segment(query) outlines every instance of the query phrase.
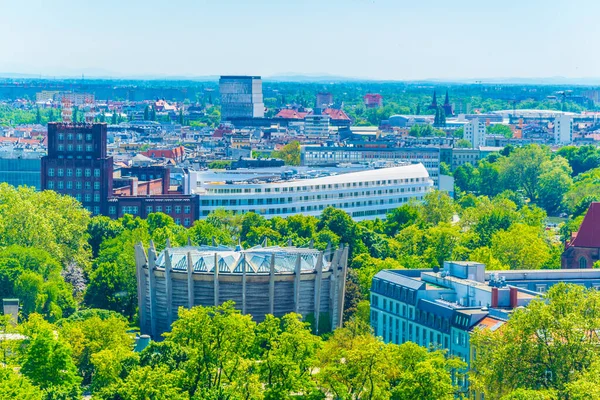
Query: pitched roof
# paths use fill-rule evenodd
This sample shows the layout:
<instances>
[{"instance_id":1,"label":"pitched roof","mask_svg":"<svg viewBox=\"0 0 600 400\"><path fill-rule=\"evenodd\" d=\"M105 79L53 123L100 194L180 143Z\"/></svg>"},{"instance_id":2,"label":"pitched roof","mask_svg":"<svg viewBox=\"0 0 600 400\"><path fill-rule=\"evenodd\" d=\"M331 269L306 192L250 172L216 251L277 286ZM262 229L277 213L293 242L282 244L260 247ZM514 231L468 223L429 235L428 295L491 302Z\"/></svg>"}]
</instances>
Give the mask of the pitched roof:
<instances>
[{"instance_id":1,"label":"pitched roof","mask_svg":"<svg viewBox=\"0 0 600 400\"><path fill-rule=\"evenodd\" d=\"M309 113L305 112L299 112L295 110L291 109L283 109L280 111L275 116L275 118L289 119L293 119L302 120Z\"/></svg>"},{"instance_id":2,"label":"pitched roof","mask_svg":"<svg viewBox=\"0 0 600 400\"><path fill-rule=\"evenodd\" d=\"M592 202L587 212L576 236L569 246L595 248L600 248L600 202Z\"/></svg>"},{"instance_id":3,"label":"pitched roof","mask_svg":"<svg viewBox=\"0 0 600 400\"><path fill-rule=\"evenodd\" d=\"M346 120L350 121L350 119L348 115L342 110L330 108L327 108L322 111L322 113L327 115L333 120Z\"/></svg>"}]
</instances>

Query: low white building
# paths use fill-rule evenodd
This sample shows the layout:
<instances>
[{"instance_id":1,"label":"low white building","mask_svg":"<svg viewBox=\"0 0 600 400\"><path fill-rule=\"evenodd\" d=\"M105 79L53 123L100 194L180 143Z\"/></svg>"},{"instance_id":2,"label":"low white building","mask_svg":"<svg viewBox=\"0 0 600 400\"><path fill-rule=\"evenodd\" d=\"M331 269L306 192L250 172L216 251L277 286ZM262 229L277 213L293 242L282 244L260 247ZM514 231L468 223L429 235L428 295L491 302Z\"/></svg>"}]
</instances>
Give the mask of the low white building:
<instances>
[{"instance_id":1,"label":"low white building","mask_svg":"<svg viewBox=\"0 0 600 400\"><path fill-rule=\"evenodd\" d=\"M421 200L426 193L433 189L433 182L423 164L413 164L394 167L333 174L319 171L308 171L302 174L295 174L291 171L282 172L280 176L266 175L253 178L241 176L235 181L230 173L223 173L221 177L212 172L211 181L203 178L202 173L195 174L196 186L192 191L200 196L200 219L206 218L213 210L224 209L238 213L254 212L269 218L277 216L284 217L296 214L319 216L326 207L331 206L343 210L357 220L385 218L387 213L412 200ZM194 186L192 182L188 187Z\"/></svg>"}]
</instances>

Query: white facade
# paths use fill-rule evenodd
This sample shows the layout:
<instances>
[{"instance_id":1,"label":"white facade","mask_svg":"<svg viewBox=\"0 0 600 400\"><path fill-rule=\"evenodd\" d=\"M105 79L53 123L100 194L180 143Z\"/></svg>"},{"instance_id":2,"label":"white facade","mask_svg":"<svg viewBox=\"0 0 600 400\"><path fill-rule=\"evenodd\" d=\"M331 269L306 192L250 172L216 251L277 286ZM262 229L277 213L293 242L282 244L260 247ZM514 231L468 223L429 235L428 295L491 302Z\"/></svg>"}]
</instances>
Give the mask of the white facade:
<instances>
[{"instance_id":1,"label":"white facade","mask_svg":"<svg viewBox=\"0 0 600 400\"><path fill-rule=\"evenodd\" d=\"M464 126L464 139L470 142L472 148L477 148L485 146L486 134L486 127L485 123L481 121L477 117L465 125Z\"/></svg>"},{"instance_id":2,"label":"white facade","mask_svg":"<svg viewBox=\"0 0 600 400\"><path fill-rule=\"evenodd\" d=\"M251 182L198 182L197 189L193 191L200 196L200 219L206 218L210 212L223 208L238 213L254 212L269 218L277 216L284 217L296 214L319 216L326 207L331 206L344 210L355 220L385 218L387 213L412 200L421 200L425 194L433 189L433 182L423 164L414 164L396 167L362 171L309 179Z\"/></svg>"},{"instance_id":3,"label":"white facade","mask_svg":"<svg viewBox=\"0 0 600 400\"><path fill-rule=\"evenodd\" d=\"M314 136L321 137L328 136L329 132L329 124L330 118L327 114L320 115L310 114L305 117L304 122L304 131L305 135L310 136Z\"/></svg>"},{"instance_id":4,"label":"white facade","mask_svg":"<svg viewBox=\"0 0 600 400\"><path fill-rule=\"evenodd\" d=\"M573 138L573 119L570 115L558 115L554 120L554 144L568 144L572 142Z\"/></svg>"}]
</instances>

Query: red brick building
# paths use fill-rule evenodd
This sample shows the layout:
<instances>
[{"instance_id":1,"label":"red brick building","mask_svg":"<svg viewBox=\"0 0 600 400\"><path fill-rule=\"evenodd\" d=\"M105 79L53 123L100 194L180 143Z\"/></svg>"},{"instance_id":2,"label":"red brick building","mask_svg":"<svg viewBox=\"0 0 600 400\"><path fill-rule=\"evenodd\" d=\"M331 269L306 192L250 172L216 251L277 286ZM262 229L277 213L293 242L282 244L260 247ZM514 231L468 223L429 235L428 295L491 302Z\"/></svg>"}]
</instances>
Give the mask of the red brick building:
<instances>
[{"instance_id":1,"label":"red brick building","mask_svg":"<svg viewBox=\"0 0 600 400\"><path fill-rule=\"evenodd\" d=\"M107 156L106 124L82 124L48 123L48 155L42 158L41 185L42 190L51 190L74 197L81 202L84 207L94 215L106 215L112 218L118 218L128 214L145 218L151 212L162 212L171 216L179 225L190 226L198 218L199 204L197 195L170 194L169 190L170 184L170 176L168 168L160 166L122 168L122 178L113 178L113 158Z\"/></svg>"},{"instance_id":2,"label":"red brick building","mask_svg":"<svg viewBox=\"0 0 600 400\"><path fill-rule=\"evenodd\" d=\"M53 190L61 194L66 194L76 198L89 211L94 215L107 214L107 205L106 200L112 195L113 159L107 156L106 124L72 124L52 122L48 124L48 155L42 158L41 173L41 190Z\"/></svg>"},{"instance_id":3,"label":"red brick building","mask_svg":"<svg viewBox=\"0 0 600 400\"><path fill-rule=\"evenodd\" d=\"M365 107L370 108L375 108L382 107L383 103L383 99L381 95L379 94L366 94L363 98Z\"/></svg>"},{"instance_id":4,"label":"red brick building","mask_svg":"<svg viewBox=\"0 0 600 400\"><path fill-rule=\"evenodd\" d=\"M561 258L561 267L565 269L586 268L592 268L594 263L600 259L600 202L592 202L577 233L573 233L572 237L565 245L565 249Z\"/></svg>"}]
</instances>

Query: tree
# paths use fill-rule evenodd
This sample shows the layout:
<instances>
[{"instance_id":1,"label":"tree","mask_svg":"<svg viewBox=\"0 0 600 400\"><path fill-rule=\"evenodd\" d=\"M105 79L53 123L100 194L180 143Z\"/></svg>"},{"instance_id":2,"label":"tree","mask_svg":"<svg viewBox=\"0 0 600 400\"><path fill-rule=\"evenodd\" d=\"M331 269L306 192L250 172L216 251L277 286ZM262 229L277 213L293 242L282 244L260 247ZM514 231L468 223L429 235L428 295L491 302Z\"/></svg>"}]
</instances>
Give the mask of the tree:
<instances>
[{"instance_id":1,"label":"tree","mask_svg":"<svg viewBox=\"0 0 600 400\"><path fill-rule=\"evenodd\" d=\"M121 313L131 318L135 315L135 311L137 306L137 284L135 276L130 268L124 268L124 266L115 262L101 262L96 267L90 276L90 280L84 298L85 303L92 307L111 310Z\"/></svg>"},{"instance_id":2,"label":"tree","mask_svg":"<svg viewBox=\"0 0 600 400\"><path fill-rule=\"evenodd\" d=\"M273 151L271 155L272 157L282 159L286 165L293 165L295 166L300 165L301 159L300 161L301 153L300 145L298 141L292 141L284 146L281 150Z\"/></svg>"},{"instance_id":3,"label":"tree","mask_svg":"<svg viewBox=\"0 0 600 400\"><path fill-rule=\"evenodd\" d=\"M512 138L513 134L512 130L511 129L508 125L498 124L492 124L487 127L487 133L491 135L500 135L505 137L506 138Z\"/></svg>"},{"instance_id":4,"label":"tree","mask_svg":"<svg viewBox=\"0 0 600 400\"><path fill-rule=\"evenodd\" d=\"M89 237L88 241L91 247L93 256L97 257L99 252L101 243L106 240L116 237L123 231L123 227L119 221L105 216L95 216L90 219L87 230Z\"/></svg>"},{"instance_id":5,"label":"tree","mask_svg":"<svg viewBox=\"0 0 600 400\"><path fill-rule=\"evenodd\" d=\"M89 263L90 253L87 247L87 240L86 229L89 219L89 214L72 196L62 196L52 191L36 192L34 188L24 187L15 188L3 182L0 186L0 239L0 248L12 245L30 246L44 249L58 261L63 264L73 260L82 266Z\"/></svg>"},{"instance_id":6,"label":"tree","mask_svg":"<svg viewBox=\"0 0 600 400\"><path fill-rule=\"evenodd\" d=\"M458 389L452 384L451 371L463 369L466 364L454 357L446 357L442 351L431 351L409 342L402 345L386 344L379 338L372 337L366 325L354 319L343 328L337 329L319 353L320 367L317 380L327 394L334 398L354 400L367 399L454 399Z\"/></svg>"},{"instance_id":7,"label":"tree","mask_svg":"<svg viewBox=\"0 0 600 400\"><path fill-rule=\"evenodd\" d=\"M473 147L471 142L469 140L463 139L459 139L456 143L456 147L459 148L469 148Z\"/></svg>"},{"instance_id":8,"label":"tree","mask_svg":"<svg viewBox=\"0 0 600 400\"><path fill-rule=\"evenodd\" d=\"M43 396L43 392L37 387L30 382L30 380L14 371L9 367L0 367L0 400L12 400L16 399L29 400L42 400Z\"/></svg>"},{"instance_id":9,"label":"tree","mask_svg":"<svg viewBox=\"0 0 600 400\"><path fill-rule=\"evenodd\" d=\"M442 222L450 222L454 215L456 207L452 199L448 195L447 193L440 191L433 191L426 194L423 199L423 204L420 211L420 219L427 225L436 225Z\"/></svg>"},{"instance_id":10,"label":"tree","mask_svg":"<svg viewBox=\"0 0 600 400\"><path fill-rule=\"evenodd\" d=\"M111 123L112 125L116 125L118 122L118 115L116 110L113 110L111 118Z\"/></svg>"},{"instance_id":11,"label":"tree","mask_svg":"<svg viewBox=\"0 0 600 400\"><path fill-rule=\"evenodd\" d=\"M385 233L390 236L395 236L399 231L408 226L416 222L419 216L419 209L413 204L405 204L400 207L395 209L388 213L387 217L385 221Z\"/></svg>"},{"instance_id":12,"label":"tree","mask_svg":"<svg viewBox=\"0 0 600 400\"><path fill-rule=\"evenodd\" d=\"M600 295L597 291L577 285L560 283L553 286L547 293L544 299L533 300L526 308L515 310L509 321L500 329L493 332L488 330L475 332L471 341L478 356L474 359L471 381L475 389L485 394L485 398L498 399L518 389L527 390L556 390L560 398L572 398L567 396L568 390L575 390L579 378L587 379L585 373L599 357L599 339L595 332L599 323L600 307Z\"/></svg>"},{"instance_id":13,"label":"tree","mask_svg":"<svg viewBox=\"0 0 600 400\"><path fill-rule=\"evenodd\" d=\"M95 373L96 369L93 363L93 357L97 354L103 351L109 351L113 353L111 359L127 356L131 352L132 344L132 339L127 333L128 325L127 321L121 316L117 317L113 315L103 319L98 316L91 316L88 318L80 320L72 320L65 322L61 328L61 336L67 340L71 345L72 351L72 355L84 384L90 384Z\"/></svg>"},{"instance_id":14,"label":"tree","mask_svg":"<svg viewBox=\"0 0 600 400\"><path fill-rule=\"evenodd\" d=\"M242 398L244 393L253 393L259 391L259 383L250 360L254 339L254 330L255 324L249 315L243 315L235 309L232 302L227 302L217 307L204 307L200 306L189 309L179 308L179 319L173 323L171 332L165 334L167 341L179 345L189 356L189 361L185 362L186 389L191 397L202 398L228 398L236 395Z\"/></svg>"},{"instance_id":15,"label":"tree","mask_svg":"<svg viewBox=\"0 0 600 400\"><path fill-rule=\"evenodd\" d=\"M149 121L150 119L150 107L151 106L147 105L144 110L144 119L145 121Z\"/></svg>"},{"instance_id":16,"label":"tree","mask_svg":"<svg viewBox=\"0 0 600 400\"><path fill-rule=\"evenodd\" d=\"M36 124L40 124L42 123L42 119L41 112L39 107L36 107Z\"/></svg>"},{"instance_id":17,"label":"tree","mask_svg":"<svg viewBox=\"0 0 600 400\"><path fill-rule=\"evenodd\" d=\"M180 376L171 372L164 366L160 366L156 368L145 367L134 369L125 380L122 384L112 386L107 390L103 391L101 397L108 398L117 398L125 400L145 400L149 399L156 400L187 400L189 397L185 391L178 387Z\"/></svg>"},{"instance_id":18,"label":"tree","mask_svg":"<svg viewBox=\"0 0 600 400\"><path fill-rule=\"evenodd\" d=\"M31 380L33 383L43 389L57 389L61 391L66 391L70 397L78 396L79 390L80 379L77 375L76 368L70 356L70 350L68 346L60 340L55 338L52 331L48 330L44 330L37 333L27 341L24 353L21 373Z\"/></svg>"},{"instance_id":19,"label":"tree","mask_svg":"<svg viewBox=\"0 0 600 400\"><path fill-rule=\"evenodd\" d=\"M306 395L315 392L317 388L311 376L316 362L316 353L322 344L320 338L311 334L308 324L301 321L301 315L291 313L280 319L268 314L264 321L257 326L255 339L256 355L261 361L258 365L258 370L261 381L265 383L266 389L264 395L264 399L289 399L300 393Z\"/></svg>"},{"instance_id":20,"label":"tree","mask_svg":"<svg viewBox=\"0 0 600 400\"><path fill-rule=\"evenodd\" d=\"M503 178L503 187L508 189L517 190L521 189L525 191L526 196L535 201L537 198L537 193L539 178L544 169L545 162L550 160L549 149L534 145L520 148L514 150L509 157L503 157L498 160L500 174Z\"/></svg>"},{"instance_id":21,"label":"tree","mask_svg":"<svg viewBox=\"0 0 600 400\"><path fill-rule=\"evenodd\" d=\"M491 248L493 256L503 264L508 266L511 269L539 269L550 259L550 249L548 245L541 236L540 228L528 226L521 223L515 223L508 230L495 233L492 237L491 242Z\"/></svg>"}]
</instances>

